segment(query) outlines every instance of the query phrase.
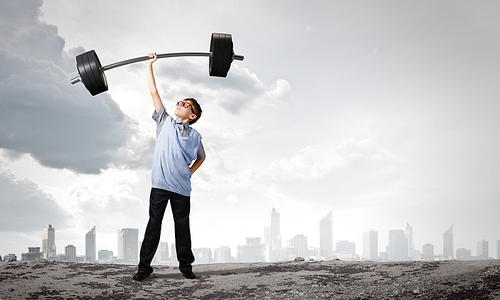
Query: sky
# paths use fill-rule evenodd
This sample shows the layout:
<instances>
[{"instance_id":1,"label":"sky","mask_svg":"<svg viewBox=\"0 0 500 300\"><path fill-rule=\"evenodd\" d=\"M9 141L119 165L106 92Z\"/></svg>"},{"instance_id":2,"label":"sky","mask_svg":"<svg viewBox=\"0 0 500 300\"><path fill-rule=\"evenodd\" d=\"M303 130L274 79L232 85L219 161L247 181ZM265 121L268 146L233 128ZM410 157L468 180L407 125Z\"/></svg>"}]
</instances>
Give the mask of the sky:
<instances>
[{"instance_id":1,"label":"sky","mask_svg":"<svg viewBox=\"0 0 500 300\"><path fill-rule=\"evenodd\" d=\"M50 224L56 229L57 253L64 253L65 245L75 245L79 256L85 253L85 233L97 226L97 248L117 252L117 229L138 227L141 240L147 223L152 153L155 145L155 124L151 117L154 110L147 86L146 67L143 62L105 71L110 91L92 97L82 84L70 85L70 79L78 75L74 57L93 48L104 65L154 52L209 52L211 32L232 33L235 53L246 57L243 61L234 61L226 78L209 77L207 57L164 58L154 64L158 89L168 111L172 112L178 99L197 97L205 113L194 126L201 134L208 158L192 177L191 225L193 248L231 247L233 256L246 237L263 237L273 207L280 213L283 245L297 234L305 234L309 246L319 247L319 221L332 210L334 242L344 240L356 243L356 253L362 254L362 232L378 230L379 251L386 250L389 230L402 229L408 222L413 228L415 250L427 243L434 244L435 254L442 253L444 232L453 225L455 248L469 248L475 256L477 241L488 240L490 256L496 257L496 241L500 239L500 142L499 93L500 70L500 3L496 1L242 1L99 1L30 0L0 2L0 245L0 255L26 253L28 247L41 247L44 227ZM173 221L168 209L163 222L162 241L173 243Z\"/></svg>"}]
</instances>

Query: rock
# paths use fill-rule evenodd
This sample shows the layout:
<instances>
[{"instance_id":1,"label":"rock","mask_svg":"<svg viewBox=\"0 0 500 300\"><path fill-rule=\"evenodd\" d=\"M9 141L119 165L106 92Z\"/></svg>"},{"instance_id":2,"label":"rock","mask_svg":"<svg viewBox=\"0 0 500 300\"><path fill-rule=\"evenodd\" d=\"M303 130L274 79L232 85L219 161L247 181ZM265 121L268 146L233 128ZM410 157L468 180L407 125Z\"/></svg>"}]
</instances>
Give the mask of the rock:
<instances>
[{"instance_id":1,"label":"rock","mask_svg":"<svg viewBox=\"0 0 500 300\"><path fill-rule=\"evenodd\" d=\"M294 259L294 263L295 262L305 261L306 260L302 257L297 257Z\"/></svg>"}]
</instances>

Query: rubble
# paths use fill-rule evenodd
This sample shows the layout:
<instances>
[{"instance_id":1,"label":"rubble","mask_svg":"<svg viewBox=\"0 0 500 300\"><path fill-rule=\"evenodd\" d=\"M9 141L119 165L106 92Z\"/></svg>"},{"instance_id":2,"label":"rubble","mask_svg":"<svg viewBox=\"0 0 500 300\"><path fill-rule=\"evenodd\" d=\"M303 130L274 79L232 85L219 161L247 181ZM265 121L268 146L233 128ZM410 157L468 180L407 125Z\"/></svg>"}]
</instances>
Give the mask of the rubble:
<instances>
[{"instance_id":1,"label":"rubble","mask_svg":"<svg viewBox=\"0 0 500 300\"><path fill-rule=\"evenodd\" d=\"M132 277L136 270L137 266L54 262L43 261L30 263L21 261L0 263L0 299L40 299L44 298L65 299L178 299L256 299L261 300L290 299L350 299L354 300L373 299L500 299L500 260L405 262L351 262L333 260L329 261L299 261L272 263L250 263L195 265L193 269L198 278L194 280L186 280L176 267L154 266L155 270L151 277L142 282L133 281Z\"/></svg>"}]
</instances>

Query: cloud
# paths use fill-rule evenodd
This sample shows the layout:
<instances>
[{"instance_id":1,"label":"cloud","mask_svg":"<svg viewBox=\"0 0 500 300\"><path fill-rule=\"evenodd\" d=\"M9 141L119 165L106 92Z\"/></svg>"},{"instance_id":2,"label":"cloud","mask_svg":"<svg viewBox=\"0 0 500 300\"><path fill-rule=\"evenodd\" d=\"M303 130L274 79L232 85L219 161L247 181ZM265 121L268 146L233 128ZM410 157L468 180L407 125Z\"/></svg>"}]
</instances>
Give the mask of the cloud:
<instances>
[{"instance_id":1,"label":"cloud","mask_svg":"<svg viewBox=\"0 0 500 300\"><path fill-rule=\"evenodd\" d=\"M287 203L292 206L294 202L307 200L307 204L333 204L337 207L349 207L358 206L362 204L370 206L377 202L373 200L386 202L393 199L402 192L409 177L407 162L371 139L358 140L353 138L349 138L328 147L320 147L306 146L293 155L266 162L253 160L243 168L234 168L240 161L229 161L223 153L219 156L218 152L211 155L209 165L200 169L194 179L195 186L200 189L211 192L215 189L226 193L226 197L235 196L243 202L248 199L259 198L263 195L274 202Z\"/></svg>"},{"instance_id":2,"label":"cloud","mask_svg":"<svg viewBox=\"0 0 500 300\"><path fill-rule=\"evenodd\" d=\"M64 228L67 223L67 215L61 207L60 207L52 196L42 191L37 184L28 179L18 179L9 171L4 170L0 172L0 200L1 205L0 214L0 231L11 232L24 232L37 231L49 224L57 224L57 228Z\"/></svg>"},{"instance_id":3,"label":"cloud","mask_svg":"<svg viewBox=\"0 0 500 300\"><path fill-rule=\"evenodd\" d=\"M195 61L180 59L168 61L167 63L157 63L157 83L160 87L160 93L168 98L176 99L186 97L186 95L191 95L196 98L206 99L221 106L227 111L233 114L239 115L246 111L260 108L264 105L275 105L281 101L285 101L289 98L291 91L291 87L286 79L279 79L271 85L267 85L258 78L257 75L251 72L247 69L239 66L237 62L233 62L230 70L226 78L212 77L208 76L208 62ZM162 82L166 82L168 87L162 86Z\"/></svg>"},{"instance_id":4,"label":"cloud","mask_svg":"<svg viewBox=\"0 0 500 300\"><path fill-rule=\"evenodd\" d=\"M318 180L333 173L347 172L352 173L365 173L369 171L374 174L385 173L391 173L402 161L389 151L384 149L368 138L360 141L353 138L343 140L338 146L334 145L323 151L308 146L302 149L294 156L274 161L271 165L266 176L269 180L273 179L276 181L287 181L297 179L312 181Z\"/></svg>"},{"instance_id":5,"label":"cloud","mask_svg":"<svg viewBox=\"0 0 500 300\"><path fill-rule=\"evenodd\" d=\"M133 188L129 182L134 180L130 179L117 181L111 184L108 182L98 182L87 184L78 184L71 187L68 191L67 196L68 202L75 214L72 220L75 226L82 228L97 226L105 231L111 231L122 226L137 226L134 220L139 220L141 225L147 218L147 198L144 199L144 203L138 197L133 195Z\"/></svg>"},{"instance_id":6,"label":"cloud","mask_svg":"<svg viewBox=\"0 0 500 300\"><path fill-rule=\"evenodd\" d=\"M55 168L64 168L83 173L97 173L112 165L147 166L147 158L152 151L152 142L137 135L137 123L122 112L109 95L105 94L92 98L82 86L72 86L69 81L75 71L74 60L63 51L64 41L58 34L57 27L40 22L38 18L41 1L28 1L21 5L3 1L0 9L5 17L0 27L7 29L0 31L0 109L0 148L6 149L8 154L14 157L27 153L45 166ZM117 154L131 154L125 159Z\"/></svg>"}]
</instances>

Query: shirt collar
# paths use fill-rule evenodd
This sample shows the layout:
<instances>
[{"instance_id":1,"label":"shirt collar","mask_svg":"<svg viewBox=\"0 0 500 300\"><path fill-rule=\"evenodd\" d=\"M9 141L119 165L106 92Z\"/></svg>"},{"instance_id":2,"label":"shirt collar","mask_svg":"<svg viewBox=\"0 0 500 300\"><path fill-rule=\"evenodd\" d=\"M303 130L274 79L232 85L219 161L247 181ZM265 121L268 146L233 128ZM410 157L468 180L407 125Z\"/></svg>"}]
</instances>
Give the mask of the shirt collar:
<instances>
[{"instance_id":1,"label":"shirt collar","mask_svg":"<svg viewBox=\"0 0 500 300\"><path fill-rule=\"evenodd\" d=\"M175 124L179 126L184 127L185 129L189 128L190 125L189 122L181 122L178 118L175 120Z\"/></svg>"}]
</instances>

